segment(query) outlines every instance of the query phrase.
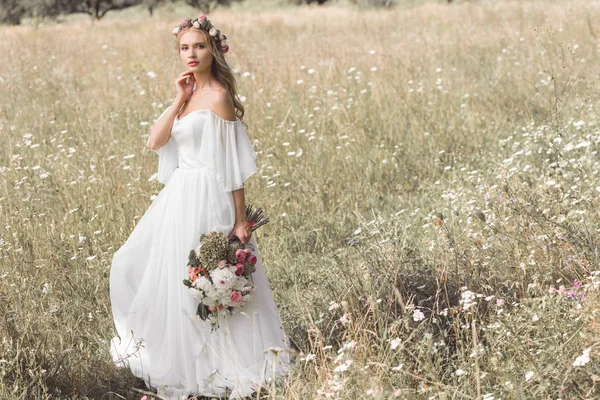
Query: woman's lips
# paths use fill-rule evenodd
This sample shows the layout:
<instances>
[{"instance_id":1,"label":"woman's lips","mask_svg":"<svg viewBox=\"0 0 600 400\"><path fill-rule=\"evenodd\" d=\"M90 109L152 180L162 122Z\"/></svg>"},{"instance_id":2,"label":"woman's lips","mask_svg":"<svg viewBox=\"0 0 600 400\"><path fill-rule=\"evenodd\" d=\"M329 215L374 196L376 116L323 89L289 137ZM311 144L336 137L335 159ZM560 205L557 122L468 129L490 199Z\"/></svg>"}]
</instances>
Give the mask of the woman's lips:
<instances>
[{"instance_id":1,"label":"woman's lips","mask_svg":"<svg viewBox=\"0 0 600 400\"><path fill-rule=\"evenodd\" d=\"M190 66L194 66L198 64L198 62L189 62L188 65Z\"/></svg>"}]
</instances>

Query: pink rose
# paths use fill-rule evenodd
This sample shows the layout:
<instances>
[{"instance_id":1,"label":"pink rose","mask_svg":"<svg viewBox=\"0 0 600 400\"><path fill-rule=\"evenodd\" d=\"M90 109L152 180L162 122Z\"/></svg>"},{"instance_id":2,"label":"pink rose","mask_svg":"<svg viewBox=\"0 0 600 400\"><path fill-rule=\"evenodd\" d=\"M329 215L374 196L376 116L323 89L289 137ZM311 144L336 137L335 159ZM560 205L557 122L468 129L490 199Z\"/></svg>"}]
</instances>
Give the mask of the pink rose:
<instances>
[{"instance_id":1,"label":"pink rose","mask_svg":"<svg viewBox=\"0 0 600 400\"><path fill-rule=\"evenodd\" d=\"M244 272L245 268L243 263L239 263L235 265L236 269L235 274L238 275L242 275Z\"/></svg>"},{"instance_id":2,"label":"pink rose","mask_svg":"<svg viewBox=\"0 0 600 400\"><path fill-rule=\"evenodd\" d=\"M198 18L199 21L202 22L206 20L207 18L207 17L203 15L199 15Z\"/></svg>"},{"instance_id":3,"label":"pink rose","mask_svg":"<svg viewBox=\"0 0 600 400\"><path fill-rule=\"evenodd\" d=\"M187 25L189 21L189 19L185 18L187 19L183 19L181 23L181 24L183 27L187 26Z\"/></svg>"},{"instance_id":4,"label":"pink rose","mask_svg":"<svg viewBox=\"0 0 600 400\"><path fill-rule=\"evenodd\" d=\"M257 261L257 257L254 255L250 255L247 260L249 264L254 265L255 265Z\"/></svg>"},{"instance_id":5,"label":"pink rose","mask_svg":"<svg viewBox=\"0 0 600 400\"><path fill-rule=\"evenodd\" d=\"M189 269L188 267L188 272L190 280L193 282L197 279L197 275L195 269L191 267Z\"/></svg>"},{"instance_id":6,"label":"pink rose","mask_svg":"<svg viewBox=\"0 0 600 400\"><path fill-rule=\"evenodd\" d=\"M246 254L246 255L250 255L251 253L251 249L249 248L245 248L244 251Z\"/></svg>"},{"instance_id":7,"label":"pink rose","mask_svg":"<svg viewBox=\"0 0 600 400\"><path fill-rule=\"evenodd\" d=\"M223 47L222 48L223 53L227 53L229 49L229 47L230 46L226 45Z\"/></svg>"},{"instance_id":8,"label":"pink rose","mask_svg":"<svg viewBox=\"0 0 600 400\"><path fill-rule=\"evenodd\" d=\"M246 259L246 254L242 249L238 249L235 254L238 261L240 262L244 262Z\"/></svg>"},{"instance_id":9,"label":"pink rose","mask_svg":"<svg viewBox=\"0 0 600 400\"><path fill-rule=\"evenodd\" d=\"M239 302L242 298L242 293L239 291L232 291L230 295L230 298L232 302Z\"/></svg>"},{"instance_id":10,"label":"pink rose","mask_svg":"<svg viewBox=\"0 0 600 400\"><path fill-rule=\"evenodd\" d=\"M209 306L207 307L209 311L214 312L216 309L216 307L214 306Z\"/></svg>"}]
</instances>

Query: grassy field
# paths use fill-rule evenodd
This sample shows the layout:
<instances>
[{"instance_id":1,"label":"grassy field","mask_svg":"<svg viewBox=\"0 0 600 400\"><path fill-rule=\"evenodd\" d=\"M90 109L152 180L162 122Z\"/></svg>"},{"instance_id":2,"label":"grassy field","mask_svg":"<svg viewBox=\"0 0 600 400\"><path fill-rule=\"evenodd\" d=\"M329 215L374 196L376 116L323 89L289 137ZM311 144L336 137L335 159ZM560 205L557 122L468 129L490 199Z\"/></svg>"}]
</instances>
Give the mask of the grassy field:
<instances>
[{"instance_id":1,"label":"grassy field","mask_svg":"<svg viewBox=\"0 0 600 400\"><path fill-rule=\"evenodd\" d=\"M257 232L257 240L286 329L301 354L295 374L285 387L269 389L268 399L338 399L594 399L600 397L600 273L598 245L600 216L599 142L600 0L575 2L521 1L434 3L388 11L355 11L345 8L304 8L263 12L218 10L209 18L228 35L230 61L235 70L260 171L246 184L246 200L264 208L272 222ZM113 368L107 343L115 333L110 309L108 281L111 259L162 187L153 177L158 159L145 143L151 124L175 96L174 78L182 71L169 30L183 17L197 14L190 9L165 7L152 18L143 13L115 14L96 24L83 19L55 26L0 27L0 399L83 398L105 399L140 398L128 390L141 384L131 374Z\"/></svg>"}]
</instances>

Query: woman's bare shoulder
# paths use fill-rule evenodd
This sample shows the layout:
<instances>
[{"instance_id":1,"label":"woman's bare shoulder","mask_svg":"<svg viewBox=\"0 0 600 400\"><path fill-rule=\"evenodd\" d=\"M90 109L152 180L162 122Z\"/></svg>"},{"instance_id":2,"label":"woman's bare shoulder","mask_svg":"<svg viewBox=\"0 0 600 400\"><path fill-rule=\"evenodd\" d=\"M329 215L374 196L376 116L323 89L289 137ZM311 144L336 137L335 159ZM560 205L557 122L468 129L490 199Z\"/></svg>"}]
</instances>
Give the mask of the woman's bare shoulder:
<instances>
[{"instance_id":1,"label":"woman's bare shoulder","mask_svg":"<svg viewBox=\"0 0 600 400\"><path fill-rule=\"evenodd\" d=\"M218 91L213 97L211 109L215 114L223 119L228 120L235 121L237 117L233 100L230 94L226 89L222 91Z\"/></svg>"}]
</instances>

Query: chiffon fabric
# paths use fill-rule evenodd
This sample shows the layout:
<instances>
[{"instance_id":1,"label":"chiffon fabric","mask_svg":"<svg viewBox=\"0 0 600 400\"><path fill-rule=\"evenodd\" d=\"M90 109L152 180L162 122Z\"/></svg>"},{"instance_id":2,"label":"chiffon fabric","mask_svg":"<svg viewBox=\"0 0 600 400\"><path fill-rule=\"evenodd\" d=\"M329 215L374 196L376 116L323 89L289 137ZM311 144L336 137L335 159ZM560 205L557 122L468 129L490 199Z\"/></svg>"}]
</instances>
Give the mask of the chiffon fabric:
<instances>
[{"instance_id":1,"label":"chiffon fabric","mask_svg":"<svg viewBox=\"0 0 600 400\"><path fill-rule=\"evenodd\" d=\"M201 234L218 230L228 235L234 227L235 209L232 191L243 187L246 179L257 172L255 151L240 120L225 120L207 109L198 109L174 121L169 141L158 150L158 181L165 185L139 221L126 241L113 255L110 277L110 298L114 321L118 335L111 339L111 356L118 367L130 367L133 374L143 379L149 389L156 390L160 399L186 399L188 394L237 398L251 395L261 384L279 383L291 372L292 362L289 339L283 326L253 234L248 244L257 257L256 270L252 275L256 289L253 299L234 315L219 315L219 328L212 332L210 322L200 320L196 315L197 301L181 282L188 277L187 264L189 251L198 245ZM158 118L163 117L169 107Z\"/></svg>"}]
</instances>

